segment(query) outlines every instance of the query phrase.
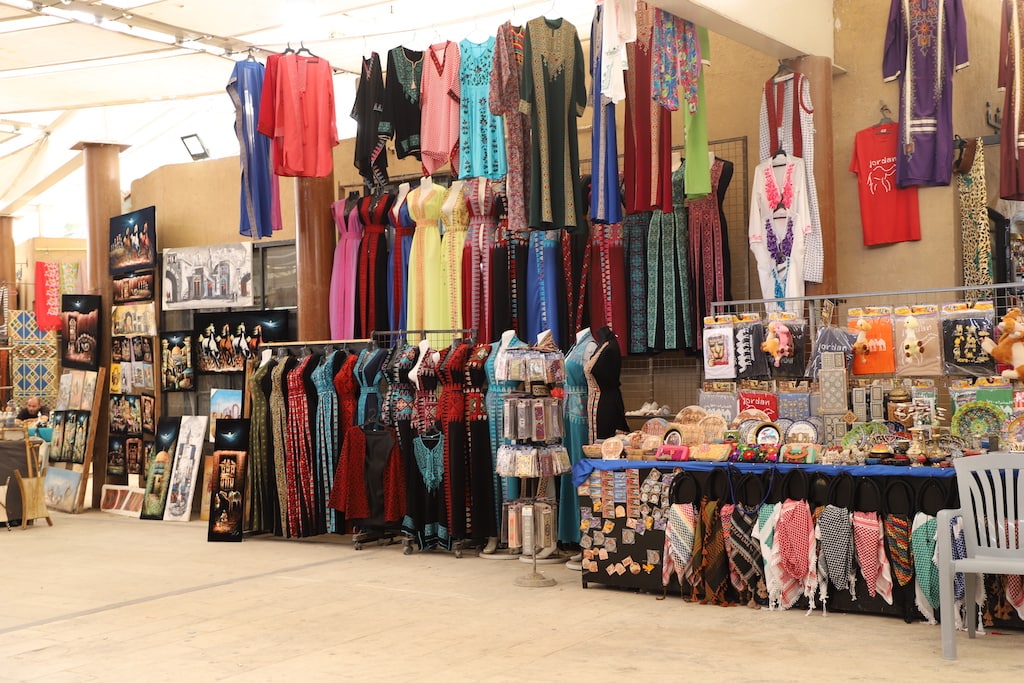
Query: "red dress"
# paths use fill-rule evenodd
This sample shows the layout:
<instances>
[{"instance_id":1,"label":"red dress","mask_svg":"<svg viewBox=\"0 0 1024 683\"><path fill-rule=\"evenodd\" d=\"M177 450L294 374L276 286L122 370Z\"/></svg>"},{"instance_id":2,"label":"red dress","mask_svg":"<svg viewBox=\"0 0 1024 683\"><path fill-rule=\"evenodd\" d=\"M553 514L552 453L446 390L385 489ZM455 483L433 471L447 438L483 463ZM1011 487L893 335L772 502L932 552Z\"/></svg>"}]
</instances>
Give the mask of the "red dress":
<instances>
[{"instance_id":1,"label":"red dress","mask_svg":"<svg viewBox=\"0 0 1024 683\"><path fill-rule=\"evenodd\" d=\"M438 403L438 416L444 436L444 483L448 530L453 540L467 537L467 518L469 510L468 454L466 440L466 407L465 400L466 364L474 347L470 344L456 342L457 345L444 350L437 371L442 388Z\"/></svg>"},{"instance_id":2,"label":"red dress","mask_svg":"<svg viewBox=\"0 0 1024 683\"><path fill-rule=\"evenodd\" d=\"M364 227L357 263L356 290L356 313L355 336L367 338L372 331L390 329L387 292L388 285L387 276L388 256L386 235L388 214L394 201L394 194L383 194L378 197L366 196L360 198L357 206L360 220Z\"/></svg>"},{"instance_id":3,"label":"red dress","mask_svg":"<svg viewBox=\"0 0 1024 683\"><path fill-rule=\"evenodd\" d=\"M358 404L359 386L354 371L358 358L358 354L350 353L333 379L339 403L339 415L338 434L343 435L347 434L348 429L354 425Z\"/></svg>"},{"instance_id":4,"label":"red dress","mask_svg":"<svg viewBox=\"0 0 1024 683\"><path fill-rule=\"evenodd\" d=\"M464 193L470 216L469 228L463 250L463 325L476 331L476 340L489 343L498 336L492 326L491 252L494 243L497 220L494 189L491 182L484 178L470 178L465 184Z\"/></svg>"},{"instance_id":5,"label":"red dress","mask_svg":"<svg viewBox=\"0 0 1024 683\"><path fill-rule=\"evenodd\" d=\"M624 228L622 223L607 224L590 223L590 259L588 279L589 293L589 321L591 329L599 329L606 325L615 333L621 355L627 355L629 334L628 287L624 247Z\"/></svg>"},{"instance_id":6,"label":"red dress","mask_svg":"<svg viewBox=\"0 0 1024 683\"><path fill-rule=\"evenodd\" d=\"M342 513L346 530L350 531L357 522L363 527L396 525L402 521L405 505L405 476L398 442L393 429L368 430L356 425L346 431L329 503L331 507Z\"/></svg>"}]
</instances>

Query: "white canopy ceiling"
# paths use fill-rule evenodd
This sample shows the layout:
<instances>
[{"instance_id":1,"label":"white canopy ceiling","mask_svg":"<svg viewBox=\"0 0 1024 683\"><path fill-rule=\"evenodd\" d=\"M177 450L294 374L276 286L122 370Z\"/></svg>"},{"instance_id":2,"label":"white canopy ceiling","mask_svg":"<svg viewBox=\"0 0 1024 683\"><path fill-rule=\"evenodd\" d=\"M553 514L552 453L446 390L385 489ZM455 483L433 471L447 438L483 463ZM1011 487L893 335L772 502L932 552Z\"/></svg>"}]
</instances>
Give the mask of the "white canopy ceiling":
<instances>
[{"instance_id":1,"label":"white canopy ceiling","mask_svg":"<svg viewBox=\"0 0 1024 683\"><path fill-rule=\"evenodd\" d=\"M334 65L340 137L354 135L354 124L348 117L361 58L373 50L382 54L400 44L420 48L443 39L484 39L508 18L519 24L537 15L564 16L587 37L594 0L477 0L471 4L417 0L7 0L0 0L0 213L39 213L38 206L79 206L84 217L84 195L80 155L69 148L77 142L103 140L131 145L122 158L122 184L126 189L134 179L162 165L190 160L179 136L198 132L214 157L237 154L231 104L223 89L235 60L302 45Z\"/></svg>"}]
</instances>

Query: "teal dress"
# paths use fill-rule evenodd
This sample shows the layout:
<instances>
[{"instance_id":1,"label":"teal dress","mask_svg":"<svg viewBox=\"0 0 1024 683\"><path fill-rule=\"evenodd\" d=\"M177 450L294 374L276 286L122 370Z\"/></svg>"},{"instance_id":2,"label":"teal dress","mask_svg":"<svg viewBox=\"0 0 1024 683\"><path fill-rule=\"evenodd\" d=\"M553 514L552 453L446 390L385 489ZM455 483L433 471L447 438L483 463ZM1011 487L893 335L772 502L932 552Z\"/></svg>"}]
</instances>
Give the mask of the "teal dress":
<instances>
[{"instance_id":1,"label":"teal dress","mask_svg":"<svg viewBox=\"0 0 1024 683\"><path fill-rule=\"evenodd\" d=\"M500 345L500 340L491 344L491 351L484 366L487 378L486 406L487 407L492 464L496 470L497 448L505 442L500 435L503 431L503 406L505 395L519 387L519 381L497 381L495 373L495 362ZM496 519L500 520L503 501L516 498L519 494L519 482L516 478L501 477L495 474L494 479L495 502L497 515ZM514 337L507 348L527 348L528 344Z\"/></svg>"},{"instance_id":2,"label":"teal dress","mask_svg":"<svg viewBox=\"0 0 1024 683\"><path fill-rule=\"evenodd\" d=\"M568 452L573 465L584 457L582 447L588 443L588 385L584 369L585 363L597 348L592 335L588 329L566 355L565 364L566 378L564 386L565 393L563 409L564 421L564 445ZM571 472L560 476L558 535L559 541L565 543L579 543L581 537L580 526L581 516L576 488L572 483Z\"/></svg>"}]
</instances>

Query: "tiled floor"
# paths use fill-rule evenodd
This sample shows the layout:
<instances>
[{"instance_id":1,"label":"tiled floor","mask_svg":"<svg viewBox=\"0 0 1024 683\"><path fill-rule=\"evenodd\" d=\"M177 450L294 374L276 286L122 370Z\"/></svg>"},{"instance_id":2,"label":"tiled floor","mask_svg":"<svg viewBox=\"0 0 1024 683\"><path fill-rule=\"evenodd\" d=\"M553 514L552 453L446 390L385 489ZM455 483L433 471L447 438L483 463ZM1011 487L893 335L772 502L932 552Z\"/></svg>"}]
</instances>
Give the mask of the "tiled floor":
<instances>
[{"instance_id":1,"label":"tiled floor","mask_svg":"<svg viewBox=\"0 0 1024 683\"><path fill-rule=\"evenodd\" d=\"M1024 673L1024 632L1011 632L970 640L959 634L960 660L941 660L939 628L886 617L720 608L598 587L582 590L578 575L557 564L543 569L559 583L551 588L519 588L513 580L528 571L526 564L430 553L403 556L400 545L354 550L347 539L292 541L250 537L240 544L207 544L205 523L179 524L141 521L94 512L76 516L56 514L55 525L0 531L4 591L0 609L0 681L390 681L456 680L513 681L791 681L795 680L912 681L1019 680Z\"/></svg>"}]
</instances>

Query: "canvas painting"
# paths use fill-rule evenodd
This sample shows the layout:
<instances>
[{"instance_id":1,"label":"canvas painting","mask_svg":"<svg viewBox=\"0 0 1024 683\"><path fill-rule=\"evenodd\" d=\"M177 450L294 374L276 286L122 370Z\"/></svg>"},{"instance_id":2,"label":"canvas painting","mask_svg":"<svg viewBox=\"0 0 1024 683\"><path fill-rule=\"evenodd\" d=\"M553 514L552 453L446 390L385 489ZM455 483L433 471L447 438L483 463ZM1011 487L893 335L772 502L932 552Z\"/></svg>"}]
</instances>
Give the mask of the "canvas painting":
<instances>
[{"instance_id":1,"label":"canvas painting","mask_svg":"<svg viewBox=\"0 0 1024 683\"><path fill-rule=\"evenodd\" d=\"M108 440L107 462L106 473L109 477L115 477L119 479L126 477L127 473L127 460L126 437L119 435L111 434Z\"/></svg>"},{"instance_id":2,"label":"canvas painting","mask_svg":"<svg viewBox=\"0 0 1024 683\"><path fill-rule=\"evenodd\" d=\"M68 405L69 409L78 411L81 407L85 378L85 372L81 370L70 370L71 378L71 387Z\"/></svg>"},{"instance_id":3,"label":"canvas painting","mask_svg":"<svg viewBox=\"0 0 1024 683\"><path fill-rule=\"evenodd\" d=\"M153 301L154 274L151 272L130 275L113 280L113 304L119 304Z\"/></svg>"},{"instance_id":4,"label":"canvas painting","mask_svg":"<svg viewBox=\"0 0 1024 683\"><path fill-rule=\"evenodd\" d=\"M213 469L213 455L207 455L203 457L203 471L201 483L200 521L209 521L211 496L214 494Z\"/></svg>"},{"instance_id":5,"label":"canvas painting","mask_svg":"<svg viewBox=\"0 0 1024 683\"><path fill-rule=\"evenodd\" d=\"M197 370L201 373L232 373L243 372L247 360L255 357L257 348L261 342L290 341L287 311L269 310L263 311L208 313L194 314Z\"/></svg>"},{"instance_id":6,"label":"canvas painting","mask_svg":"<svg viewBox=\"0 0 1024 683\"><path fill-rule=\"evenodd\" d=\"M153 462L155 454L155 441L143 441L142 456L141 480L143 487L147 479L149 470Z\"/></svg>"},{"instance_id":7,"label":"canvas painting","mask_svg":"<svg viewBox=\"0 0 1024 683\"><path fill-rule=\"evenodd\" d=\"M138 438L128 438L125 442L125 448L127 463L127 473L130 475L134 474L136 475L141 474L142 440Z\"/></svg>"},{"instance_id":8,"label":"canvas painting","mask_svg":"<svg viewBox=\"0 0 1024 683\"><path fill-rule=\"evenodd\" d=\"M155 430L155 401L154 397L147 395L141 395L142 424L142 432L146 434L153 434Z\"/></svg>"},{"instance_id":9,"label":"canvas painting","mask_svg":"<svg viewBox=\"0 0 1024 683\"><path fill-rule=\"evenodd\" d=\"M192 333L188 331L173 331L160 334L161 376L161 389L166 392L174 392L191 391L195 390L194 363L192 352Z\"/></svg>"},{"instance_id":10,"label":"canvas painting","mask_svg":"<svg viewBox=\"0 0 1024 683\"><path fill-rule=\"evenodd\" d=\"M111 363L131 362L131 338L124 336L113 336L111 342Z\"/></svg>"},{"instance_id":11,"label":"canvas painting","mask_svg":"<svg viewBox=\"0 0 1024 683\"><path fill-rule=\"evenodd\" d=\"M146 336L136 336L131 338L131 360L134 362L153 363L153 350L152 337Z\"/></svg>"},{"instance_id":12,"label":"canvas painting","mask_svg":"<svg viewBox=\"0 0 1024 683\"><path fill-rule=\"evenodd\" d=\"M155 336L157 332L155 305L151 303L116 305L112 307L112 313L111 326L113 335L142 335Z\"/></svg>"},{"instance_id":13,"label":"canvas painting","mask_svg":"<svg viewBox=\"0 0 1024 683\"><path fill-rule=\"evenodd\" d=\"M156 258L156 240L155 205L110 218L110 241L109 245L110 263L110 274L115 275L154 269Z\"/></svg>"},{"instance_id":14,"label":"canvas painting","mask_svg":"<svg viewBox=\"0 0 1024 683\"><path fill-rule=\"evenodd\" d=\"M141 435L143 430L141 396L126 394L110 395L109 425L111 433L124 434L136 436Z\"/></svg>"},{"instance_id":15,"label":"canvas painting","mask_svg":"<svg viewBox=\"0 0 1024 683\"><path fill-rule=\"evenodd\" d=\"M100 510L130 517L139 517L144 499L145 493L143 489L127 485L117 485L105 484L102 489Z\"/></svg>"},{"instance_id":16,"label":"canvas painting","mask_svg":"<svg viewBox=\"0 0 1024 683\"><path fill-rule=\"evenodd\" d=\"M141 519L163 520L169 479L180 430L181 417L163 417L158 420L152 461L147 469L145 493L141 515Z\"/></svg>"},{"instance_id":17,"label":"canvas painting","mask_svg":"<svg viewBox=\"0 0 1024 683\"><path fill-rule=\"evenodd\" d=\"M168 494L163 519L167 521L189 521L198 474L202 464L202 448L205 437L207 422L207 416L183 416L168 487Z\"/></svg>"},{"instance_id":18,"label":"canvas painting","mask_svg":"<svg viewBox=\"0 0 1024 683\"><path fill-rule=\"evenodd\" d=\"M54 463L61 462L63 443L66 412L62 410L52 411L50 418L50 424L52 429L50 442L47 451L47 456L49 463Z\"/></svg>"},{"instance_id":19,"label":"canvas painting","mask_svg":"<svg viewBox=\"0 0 1024 683\"><path fill-rule=\"evenodd\" d=\"M88 411L74 411L74 428L75 434L74 447L70 451L66 450L67 456L64 462L70 462L74 464L84 464L85 460L85 456L88 446L89 424L91 413ZM70 421L66 417L65 424L65 444L67 441L67 431L72 425Z\"/></svg>"},{"instance_id":20,"label":"canvas painting","mask_svg":"<svg viewBox=\"0 0 1024 683\"><path fill-rule=\"evenodd\" d=\"M86 410L90 411L94 409L96 398L96 388L98 380L98 373L95 371L85 371L82 388L82 397L79 406L81 410Z\"/></svg>"},{"instance_id":21,"label":"canvas painting","mask_svg":"<svg viewBox=\"0 0 1024 683\"><path fill-rule=\"evenodd\" d=\"M72 374L69 372L64 372L60 377L59 382L57 399L54 410L61 411L68 410L70 402L72 379Z\"/></svg>"},{"instance_id":22,"label":"canvas painting","mask_svg":"<svg viewBox=\"0 0 1024 683\"><path fill-rule=\"evenodd\" d=\"M226 451L217 451L213 454L212 483L213 490L211 494L208 536L208 541L241 541L243 528L243 503L245 488L247 452L243 451Z\"/></svg>"},{"instance_id":23,"label":"canvas painting","mask_svg":"<svg viewBox=\"0 0 1024 683\"><path fill-rule=\"evenodd\" d=\"M209 441L213 443L218 419L236 419L241 417L242 403L242 390L211 388L210 393L210 416Z\"/></svg>"},{"instance_id":24,"label":"canvas painting","mask_svg":"<svg viewBox=\"0 0 1024 683\"><path fill-rule=\"evenodd\" d=\"M100 352L99 343L100 315L101 299L100 295L72 295L66 294L61 297L61 320L62 328L61 349L62 365L66 368L79 368L89 370L98 369Z\"/></svg>"},{"instance_id":25,"label":"canvas painting","mask_svg":"<svg viewBox=\"0 0 1024 683\"><path fill-rule=\"evenodd\" d=\"M165 249L163 253L163 310L248 307L253 306L252 283L252 242L240 242L219 245Z\"/></svg>"},{"instance_id":26,"label":"canvas painting","mask_svg":"<svg viewBox=\"0 0 1024 683\"><path fill-rule=\"evenodd\" d=\"M45 472L44 483L44 497L46 506L61 511L71 513L75 512L77 494L81 482L82 474L73 470L56 467L48 467Z\"/></svg>"}]
</instances>

